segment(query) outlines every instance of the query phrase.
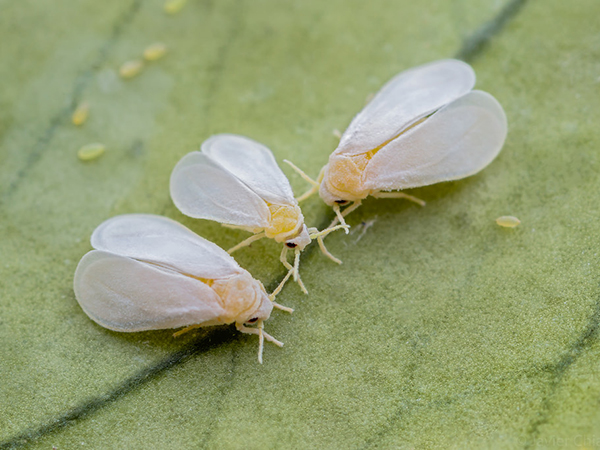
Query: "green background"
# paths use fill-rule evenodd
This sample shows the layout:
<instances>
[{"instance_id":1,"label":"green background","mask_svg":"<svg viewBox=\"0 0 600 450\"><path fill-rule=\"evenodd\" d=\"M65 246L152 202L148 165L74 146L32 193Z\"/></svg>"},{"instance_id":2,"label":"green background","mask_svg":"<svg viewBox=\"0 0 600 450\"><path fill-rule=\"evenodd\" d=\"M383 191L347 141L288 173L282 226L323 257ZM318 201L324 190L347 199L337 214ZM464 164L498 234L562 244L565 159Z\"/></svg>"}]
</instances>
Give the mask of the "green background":
<instances>
[{"instance_id":1,"label":"green background","mask_svg":"<svg viewBox=\"0 0 600 450\"><path fill-rule=\"evenodd\" d=\"M596 0L467 0L418 2L406 0L190 1L177 16L164 15L161 1L0 1L0 434L0 448L353 448L600 448L600 293L598 200L600 157L600 3ZM493 93L506 110L510 130L502 153L487 169L472 178L411 191L428 202L424 208L402 200L368 200L349 220L351 235L335 234L327 239L329 249L345 263L338 267L312 247L303 254L300 272L311 295L305 296L290 282L277 301L297 309L293 315L275 311L265 328L286 344L283 349L267 344L262 367L256 362L257 339L226 327L198 330L174 341L171 330L126 334L101 329L82 312L73 295L72 276L79 260L90 248L89 235L101 221L118 214L140 212L168 215L227 249L247 235L180 215L169 199L168 178L175 163L214 132L242 133L269 146L280 163L286 157L315 176L337 144L332 129L344 129L369 96L395 73L421 63L458 55L471 62L478 76L477 88ZM235 255L240 263L272 290L285 273L278 260L279 244L261 241ZM131 81L121 81L115 71L155 40L167 43L170 52ZM308 225L325 226L333 212L315 196L302 204ZM108 149L100 159L84 163L75 156L81 144L102 141ZM84 100L92 105L89 120L79 129L69 122L75 105ZM510 213L523 221L515 230L498 227L493 220ZM297 194L308 186L287 167L283 167Z\"/></svg>"}]
</instances>

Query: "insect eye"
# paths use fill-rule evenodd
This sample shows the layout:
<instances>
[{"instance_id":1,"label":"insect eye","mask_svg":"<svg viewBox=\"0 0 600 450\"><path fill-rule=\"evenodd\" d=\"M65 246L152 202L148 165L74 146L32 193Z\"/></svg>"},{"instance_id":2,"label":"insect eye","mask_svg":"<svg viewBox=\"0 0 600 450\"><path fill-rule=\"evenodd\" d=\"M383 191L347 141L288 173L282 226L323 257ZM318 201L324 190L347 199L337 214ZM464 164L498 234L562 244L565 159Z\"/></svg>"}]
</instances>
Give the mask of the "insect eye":
<instances>
[{"instance_id":1,"label":"insect eye","mask_svg":"<svg viewBox=\"0 0 600 450\"><path fill-rule=\"evenodd\" d=\"M254 317L256 318L253 318L247 321L247 323L255 323L258 319L258 317Z\"/></svg>"},{"instance_id":2,"label":"insect eye","mask_svg":"<svg viewBox=\"0 0 600 450\"><path fill-rule=\"evenodd\" d=\"M290 248L294 248L298 245L292 242L287 242L285 245Z\"/></svg>"},{"instance_id":3,"label":"insect eye","mask_svg":"<svg viewBox=\"0 0 600 450\"><path fill-rule=\"evenodd\" d=\"M336 203L340 205L344 205L349 202L345 200L335 200L335 204Z\"/></svg>"}]
</instances>

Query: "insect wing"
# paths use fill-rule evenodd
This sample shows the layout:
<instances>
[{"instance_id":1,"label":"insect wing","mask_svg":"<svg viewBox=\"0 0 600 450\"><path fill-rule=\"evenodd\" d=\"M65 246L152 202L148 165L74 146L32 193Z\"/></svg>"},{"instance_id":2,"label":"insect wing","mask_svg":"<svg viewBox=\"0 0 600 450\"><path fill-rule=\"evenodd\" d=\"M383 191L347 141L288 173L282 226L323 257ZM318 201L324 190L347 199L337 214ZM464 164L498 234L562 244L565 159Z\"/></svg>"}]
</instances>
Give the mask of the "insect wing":
<instances>
[{"instance_id":1,"label":"insect wing","mask_svg":"<svg viewBox=\"0 0 600 450\"><path fill-rule=\"evenodd\" d=\"M503 145L507 131L507 122L505 114L501 106L493 96L481 91L472 91L450 104L388 144L376 153L366 167L364 188L378 190L404 189L433 184L439 182L459 179L475 174L486 166L497 156Z\"/></svg>"},{"instance_id":2,"label":"insect wing","mask_svg":"<svg viewBox=\"0 0 600 450\"><path fill-rule=\"evenodd\" d=\"M205 155L199 152L192 152L183 157L174 168L170 180L170 191L172 200L180 211L190 217L206 219L228 224L252 228L263 228L269 225L270 213L264 200L250 189L232 174L215 164Z\"/></svg>"},{"instance_id":3,"label":"insect wing","mask_svg":"<svg viewBox=\"0 0 600 450\"><path fill-rule=\"evenodd\" d=\"M202 144L202 153L241 181L262 198L272 204L287 205L296 205L292 189L287 178L278 165L271 151L265 146L253 140L242 136L227 134L219 134L211 137Z\"/></svg>"},{"instance_id":4,"label":"insect wing","mask_svg":"<svg viewBox=\"0 0 600 450\"><path fill-rule=\"evenodd\" d=\"M76 298L87 315L102 326L117 331L130 332L155 329L175 328L187 325L218 322L218 318L224 314L219 298L215 292L199 280L162 268L111 253L95 250L84 255L75 272L74 287Z\"/></svg>"},{"instance_id":5,"label":"insect wing","mask_svg":"<svg viewBox=\"0 0 600 450\"><path fill-rule=\"evenodd\" d=\"M183 274L187 274L196 277L210 279L224 278L243 271L231 256L215 244L204 239L177 222L162 216L139 214L129 214L114 217L100 224L92 234L91 243L95 249L100 250L162 266Z\"/></svg>"},{"instance_id":6,"label":"insect wing","mask_svg":"<svg viewBox=\"0 0 600 450\"><path fill-rule=\"evenodd\" d=\"M475 73L469 65L461 61L449 59L430 63L402 72L388 82L353 120L341 138L339 146L334 153L355 154L364 153L378 147L397 136L409 126L470 91L475 83Z\"/></svg>"}]
</instances>

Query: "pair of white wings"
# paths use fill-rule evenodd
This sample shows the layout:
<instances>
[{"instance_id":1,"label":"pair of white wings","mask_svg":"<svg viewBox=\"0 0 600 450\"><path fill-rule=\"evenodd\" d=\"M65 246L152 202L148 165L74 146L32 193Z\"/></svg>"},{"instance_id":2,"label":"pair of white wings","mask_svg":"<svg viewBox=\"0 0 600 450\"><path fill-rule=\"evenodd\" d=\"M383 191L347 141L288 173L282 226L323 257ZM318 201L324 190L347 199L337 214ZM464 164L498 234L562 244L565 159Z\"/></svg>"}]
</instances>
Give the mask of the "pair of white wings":
<instances>
[{"instance_id":1,"label":"pair of white wings","mask_svg":"<svg viewBox=\"0 0 600 450\"><path fill-rule=\"evenodd\" d=\"M192 152L183 157L174 168L170 181L170 192L173 201L180 211L190 217L213 220L222 223L256 229L268 227L271 215L266 202L279 205L297 205L289 182L277 164L272 152L264 145L242 136L228 134L214 135L203 143L200 152Z\"/></svg>"},{"instance_id":2,"label":"pair of white wings","mask_svg":"<svg viewBox=\"0 0 600 450\"><path fill-rule=\"evenodd\" d=\"M84 311L96 322L109 329L129 332L154 329L173 328L212 321L223 315L220 297L198 278L209 279L222 279L244 271L227 252L171 219L153 215L132 214L114 217L102 223L94 232L91 239L92 246L96 249L86 254L80 262L75 272L74 289L76 297Z\"/></svg>"},{"instance_id":3,"label":"pair of white wings","mask_svg":"<svg viewBox=\"0 0 600 450\"><path fill-rule=\"evenodd\" d=\"M502 148L507 132L507 119L501 106L490 94L480 91L472 91L475 81L475 73L469 65L457 60L441 60L402 72L387 83L372 100L353 120L343 135L337 148L332 155L356 155L381 147L368 163L364 175L364 188L376 190L405 189L458 179L474 174L482 169L493 160Z\"/></svg>"}]
</instances>

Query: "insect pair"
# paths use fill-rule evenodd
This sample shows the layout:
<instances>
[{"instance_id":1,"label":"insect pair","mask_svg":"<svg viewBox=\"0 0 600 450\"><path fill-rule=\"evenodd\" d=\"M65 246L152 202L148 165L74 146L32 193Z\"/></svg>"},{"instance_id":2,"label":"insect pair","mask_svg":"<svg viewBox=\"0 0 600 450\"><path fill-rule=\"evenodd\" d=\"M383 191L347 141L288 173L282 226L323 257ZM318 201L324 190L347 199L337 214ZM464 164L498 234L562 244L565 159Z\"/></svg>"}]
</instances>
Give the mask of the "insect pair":
<instances>
[{"instance_id":1,"label":"insect pair","mask_svg":"<svg viewBox=\"0 0 600 450\"><path fill-rule=\"evenodd\" d=\"M95 321L108 328L123 331L186 327L176 335L195 327L234 323L241 332L259 334L259 358L262 362L263 339L282 345L262 329L274 306L289 310L274 302L274 297L291 275L303 286L298 273L299 251L316 237L324 253L330 257L321 239L334 229L347 228L344 217L358 207L367 196L404 198L421 201L401 192L388 192L458 179L477 173L491 162L502 148L507 132L506 116L499 103L488 93L472 90L476 77L470 65L454 60L442 60L405 71L393 78L353 120L316 181L296 169L313 187L299 201L317 192L334 209L336 217L331 226L322 232L307 228L287 180L278 167L270 151L258 143L238 136L220 135L205 141L201 151L189 154L178 163L171 176L171 196L184 214L214 220L256 233L229 251L240 248L266 236L285 243L280 259L288 269L288 274L270 297L261 283L255 280L224 251L172 220L157 216L129 215L116 217L101 224L92 235L93 250L82 258L75 275L75 294L85 312ZM286 257L287 248L295 248L294 265L290 265Z\"/></svg>"},{"instance_id":2,"label":"insect pair","mask_svg":"<svg viewBox=\"0 0 600 450\"><path fill-rule=\"evenodd\" d=\"M298 274L299 254L310 242L346 225L334 226L321 232L304 224L303 216L287 179L278 166L269 149L247 138L231 135L216 135L202 144L202 152L189 153L176 165L171 178L171 195L177 207L187 216L215 220L221 223L253 232L252 236L226 252L173 220L160 216L135 214L118 216L104 222L92 233L91 244L95 249L83 257L76 270L74 288L77 299L88 316L104 327L115 330L132 332L142 330L184 327L176 336L196 327L234 323L240 332L259 334L259 359L261 363L264 338L282 347L281 342L264 332L263 325L274 307L290 312L294 311L275 302L275 298L291 275L296 279L303 291L307 292ZM280 259L289 271L272 294L268 296L262 284L239 266L229 254L266 236L284 244ZM287 248L295 249L294 266L287 261ZM256 328L245 324L257 324Z\"/></svg>"},{"instance_id":3,"label":"insect pair","mask_svg":"<svg viewBox=\"0 0 600 450\"><path fill-rule=\"evenodd\" d=\"M270 238L283 245L280 260L289 271L274 292L279 293L290 276L298 283L304 293L308 293L299 275L299 260L301 251L314 239L318 239L320 247L324 254L336 262L342 263L330 254L324 246L322 238L331 232L340 229L349 230L346 224L332 226L322 231L305 226L303 215L288 180L279 167L271 151L264 145L242 136L223 134L211 137L202 144L201 150L187 154L176 165L170 178L170 191L172 200L181 212L190 217L216 221L228 227L243 229L254 234L227 251L231 253L263 238ZM293 249L295 254L293 266L287 261L288 249Z\"/></svg>"}]
</instances>

